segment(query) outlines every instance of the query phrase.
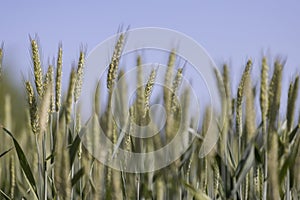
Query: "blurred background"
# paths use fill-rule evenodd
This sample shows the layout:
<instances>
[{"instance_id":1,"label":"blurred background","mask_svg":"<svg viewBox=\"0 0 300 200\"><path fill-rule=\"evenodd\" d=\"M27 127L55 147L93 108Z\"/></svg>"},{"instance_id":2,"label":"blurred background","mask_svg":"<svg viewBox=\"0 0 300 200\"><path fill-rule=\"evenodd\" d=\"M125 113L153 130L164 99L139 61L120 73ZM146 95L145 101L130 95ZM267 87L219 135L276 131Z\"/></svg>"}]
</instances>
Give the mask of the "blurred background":
<instances>
[{"instance_id":1,"label":"blurred background","mask_svg":"<svg viewBox=\"0 0 300 200\"><path fill-rule=\"evenodd\" d=\"M179 2L167 0L140 1L135 0L131 1L109 1L105 2L95 1L62 1L41 2L37 1L1 1L1 13L0 22L1 26L0 41L4 41L3 80L9 80L9 86L1 86L2 90L11 93L19 90L24 91L23 81L32 75L32 63L30 57L30 49L29 36L38 35L42 51L42 59L45 69L49 61L56 57L58 44L62 42L64 52L63 85L66 89L71 64L76 61L79 55L80 45L87 46L87 53L98 44L117 32L120 25L132 28L151 27L159 27L173 29L189 36L203 46L218 66L227 63L231 66L233 84L237 84L238 78L242 72L247 59L252 58L256 67L253 70L254 77L259 75L259 65L264 54L273 60L277 55L286 60L285 73L283 80L287 83L300 69L300 28L299 24L300 12L300 3L296 1L283 2L261 1L241 2L237 1L213 3L197 1ZM21 92L19 98L12 98L16 102L25 97ZM4 103L4 96L1 96L0 104ZM19 105L14 103L11 105Z\"/></svg>"}]
</instances>

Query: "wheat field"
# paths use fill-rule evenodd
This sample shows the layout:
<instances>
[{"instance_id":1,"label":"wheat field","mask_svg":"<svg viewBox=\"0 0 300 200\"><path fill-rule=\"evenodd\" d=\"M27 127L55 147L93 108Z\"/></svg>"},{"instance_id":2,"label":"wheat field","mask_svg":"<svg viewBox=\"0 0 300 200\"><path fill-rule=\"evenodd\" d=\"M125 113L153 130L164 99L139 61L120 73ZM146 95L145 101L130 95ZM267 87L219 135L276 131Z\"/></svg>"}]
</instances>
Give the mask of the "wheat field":
<instances>
[{"instance_id":1,"label":"wheat field","mask_svg":"<svg viewBox=\"0 0 300 200\"><path fill-rule=\"evenodd\" d=\"M119 67L120 57L124 44L124 34L120 33L116 42L106 78L106 91L95 88L92 121L88 124L81 124L80 100L85 67L86 51L81 51L76 65L71 69L67 92L62 92L63 45L59 45L55 63L42 67L39 44L37 38L30 38L31 59L33 64L32 77L23 80L22 92L8 92L13 90L8 82L2 61L5 56L4 45L0 46L0 121L1 125L0 140L0 199L176 199L300 199L300 139L299 130L300 122L298 106L299 74L290 81L288 91L282 90L282 85L284 62L278 58L272 64L264 56L260 66L253 66L251 59L246 63L235 94L233 89L231 67L225 64L216 71L215 78L219 86L223 109L215 121L223 115L225 119L222 126L218 127L220 137L211 152L202 159L198 155L209 121L211 108L207 107L199 130L194 130L198 136L183 155L168 166L153 172L143 173L132 173L116 170L103 164L93 157L81 142L79 135L89 125L101 124L111 141L116 145L121 132L111 117L112 92L116 83L124 74L123 68ZM119 147L127 151L141 152L160 147L173 138L182 114L189 111L187 102L182 106L178 105L176 100L179 95L188 99L189 92L177 93L184 72L183 68L174 69L176 51L170 51L164 82L172 89L162 91L163 102L166 110L166 124L161 134L165 137L155 136L142 142L127 133ZM134 102L129 110L128 130L132 133L136 130L130 126L134 124L146 124L149 120L150 99L155 82L156 72L154 68L148 76L147 85L138 88ZM136 61L138 69L137 82L141 82L143 56L137 56ZM253 67L260 68L259 80L255 85L250 73ZM109 94L105 108L98 104L103 93ZM281 105L287 105L283 114L279 112ZM280 102L283 95L288 97L286 102ZM124 89L121 95L125 98L127 94ZM17 98L26 100L22 105ZM123 86L131 83L128 79ZM91 146L92 149L101 147Z\"/></svg>"}]
</instances>

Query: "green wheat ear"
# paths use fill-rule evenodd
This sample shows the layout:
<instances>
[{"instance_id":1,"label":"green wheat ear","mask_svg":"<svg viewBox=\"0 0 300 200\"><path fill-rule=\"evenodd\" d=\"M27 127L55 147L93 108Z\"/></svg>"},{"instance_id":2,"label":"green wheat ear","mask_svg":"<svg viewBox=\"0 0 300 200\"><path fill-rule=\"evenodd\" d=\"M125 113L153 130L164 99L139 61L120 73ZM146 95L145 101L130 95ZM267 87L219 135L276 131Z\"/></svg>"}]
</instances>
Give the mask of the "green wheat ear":
<instances>
[{"instance_id":1,"label":"green wheat ear","mask_svg":"<svg viewBox=\"0 0 300 200\"><path fill-rule=\"evenodd\" d=\"M33 88L30 82L28 81L26 81L25 84L27 95L27 101L29 105L30 118L31 128L33 133L35 134L39 133L40 129L39 124L38 104L37 103L36 97L35 97Z\"/></svg>"},{"instance_id":2,"label":"green wheat ear","mask_svg":"<svg viewBox=\"0 0 300 200\"><path fill-rule=\"evenodd\" d=\"M39 50L38 41L37 43L36 39L30 39L31 45L32 58L34 70L35 84L37 92L40 98L41 97L43 96L43 75L41 63Z\"/></svg>"},{"instance_id":3,"label":"green wheat ear","mask_svg":"<svg viewBox=\"0 0 300 200\"><path fill-rule=\"evenodd\" d=\"M125 36L124 33L120 33L119 37L115 46L112 58L111 57L111 62L110 62L108 71L107 80L107 87L110 92L114 84L114 82L116 78L119 65L120 57L121 59L121 54L123 50L125 40Z\"/></svg>"},{"instance_id":4,"label":"green wheat ear","mask_svg":"<svg viewBox=\"0 0 300 200\"><path fill-rule=\"evenodd\" d=\"M252 66L252 62L253 61L249 60L246 65L246 66L242 75L242 77L240 81L237 93L236 110L236 130L239 136L243 135L242 134L242 103L244 95L245 85L246 85L250 75L250 71Z\"/></svg>"},{"instance_id":5,"label":"green wheat ear","mask_svg":"<svg viewBox=\"0 0 300 200\"><path fill-rule=\"evenodd\" d=\"M74 68L72 68L70 76L69 83L68 91L65 105L66 109L66 124L69 124L71 121L71 116L73 100L73 96L75 87L76 79L76 72Z\"/></svg>"},{"instance_id":6,"label":"green wheat ear","mask_svg":"<svg viewBox=\"0 0 300 200\"><path fill-rule=\"evenodd\" d=\"M74 92L74 102L77 102L80 96L82 88L83 77L84 73L85 58L85 54L83 50L81 50L80 53L78 64L77 71L75 87Z\"/></svg>"},{"instance_id":7,"label":"green wheat ear","mask_svg":"<svg viewBox=\"0 0 300 200\"><path fill-rule=\"evenodd\" d=\"M62 44L60 44L58 49L58 53L56 71L55 88L55 108L56 112L59 112L61 105L61 91L62 85L61 81L62 77L62 54L63 56Z\"/></svg>"}]
</instances>

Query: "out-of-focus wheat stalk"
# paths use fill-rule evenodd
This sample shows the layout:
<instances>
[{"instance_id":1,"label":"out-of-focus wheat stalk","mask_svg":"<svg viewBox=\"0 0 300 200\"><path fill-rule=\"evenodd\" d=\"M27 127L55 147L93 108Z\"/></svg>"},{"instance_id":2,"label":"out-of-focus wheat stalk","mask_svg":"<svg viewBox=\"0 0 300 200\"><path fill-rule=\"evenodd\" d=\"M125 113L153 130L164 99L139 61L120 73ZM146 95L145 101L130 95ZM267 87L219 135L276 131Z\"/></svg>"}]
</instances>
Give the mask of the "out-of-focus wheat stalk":
<instances>
[{"instance_id":1,"label":"out-of-focus wheat stalk","mask_svg":"<svg viewBox=\"0 0 300 200\"><path fill-rule=\"evenodd\" d=\"M70 76L69 86L68 88L68 92L67 94L65 106L66 110L66 116L65 114L66 120L66 124L69 124L71 121L71 116L73 101L73 97L74 91L76 80L76 72L74 68L72 68Z\"/></svg>"}]
</instances>

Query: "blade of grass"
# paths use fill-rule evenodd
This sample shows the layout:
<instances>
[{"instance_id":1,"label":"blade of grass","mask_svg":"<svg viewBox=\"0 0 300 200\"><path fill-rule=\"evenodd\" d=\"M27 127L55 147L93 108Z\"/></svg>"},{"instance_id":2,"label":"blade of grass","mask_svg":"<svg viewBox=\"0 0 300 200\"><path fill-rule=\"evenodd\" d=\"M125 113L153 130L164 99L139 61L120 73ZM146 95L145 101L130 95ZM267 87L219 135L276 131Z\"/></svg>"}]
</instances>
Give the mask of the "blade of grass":
<instances>
[{"instance_id":1,"label":"blade of grass","mask_svg":"<svg viewBox=\"0 0 300 200\"><path fill-rule=\"evenodd\" d=\"M30 184L33 189L36 196L38 199L38 196L36 184L34 177L31 170L30 166L24 153L22 149L17 141L10 131L9 131L4 127L1 124L0 127L13 139L14 145L16 149L18 158L20 162L21 167L25 174Z\"/></svg>"},{"instance_id":2,"label":"blade of grass","mask_svg":"<svg viewBox=\"0 0 300 200\"><path fill-rule=\"evenodd\" d=\"M5 155L13 149L13 147L11 147L11 148L7 150L0 154L0 158Z\"/></svg>"}]
</instances>

